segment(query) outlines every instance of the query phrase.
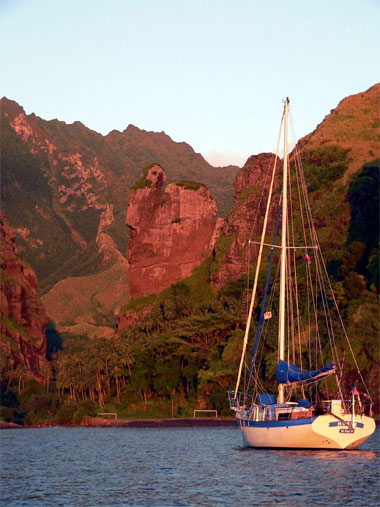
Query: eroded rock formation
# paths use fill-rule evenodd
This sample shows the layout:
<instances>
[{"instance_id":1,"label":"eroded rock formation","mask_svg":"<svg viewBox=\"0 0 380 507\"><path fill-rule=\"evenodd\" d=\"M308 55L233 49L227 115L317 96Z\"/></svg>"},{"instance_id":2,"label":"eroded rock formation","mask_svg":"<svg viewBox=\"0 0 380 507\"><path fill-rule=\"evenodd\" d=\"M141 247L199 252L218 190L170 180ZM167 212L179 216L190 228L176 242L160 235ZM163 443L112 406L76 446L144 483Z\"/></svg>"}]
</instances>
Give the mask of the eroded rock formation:
<instances>
[{"instance_id":1,"label":"eroded rock formation","mask_svg":"<svg viewBox=\"0 0 380 507\"><path fill-rule=\"evenodd\" d=\"M181 181L170 184L163 192L162 188L166 178L164 170L156 163L144 170L142 176L130 191L130 199L127 214L127 224L130 230L130 236L127 248L127 256L130 266L129 276L131 297L135 298L154 293L158 293L173 284L191 275L193 269L201 264L211 253L223 222L223 219L216 219L217 207L208 190L203 184Z\"/></svg>"},{"instance_id":2,"label":"eroded rock formation","mask_svg":"<svg viewBox=\"0 0 380 507\"><path fill-rule=\"evenodd\" d=\"M259 240L262 228L262 223L265 212L272 170L276 157L270 153L264 153L249 158L244 166L238 173L234 181L234 204L224 230L225 237L230 239L231 245L221 262L222 266L213 279L216 286L221 287L227 282L238 278L243 274L247 274L247 267L249 239ZM268 225L268 231L273 231L276 211L278 203L278 195L273 195ZM278 187L278 176L274 181L274 193ZM251 261L253 257L255 247L251 243ZM281 161L277 160L277 169Z\"/></svg>"},{"instance_id":3,"label":"eroded rock formation","mask_svg":"<svg viewBox=\"0 0 380 507\"><path fill-rule=\"evenodd\" d=\"M45 380L49 370L46 358L46 345L45 329L49 321L46 311L37 295L37 280L34 271L24 262L19 258L15 243L15 235L4 215L0 213L0 254L1 276L0 304L1 320L1 340L2 366L3 372L10 376L20 365L23 370L24 379L32 377L39 381Z\"/></svg>"}]
</instances>

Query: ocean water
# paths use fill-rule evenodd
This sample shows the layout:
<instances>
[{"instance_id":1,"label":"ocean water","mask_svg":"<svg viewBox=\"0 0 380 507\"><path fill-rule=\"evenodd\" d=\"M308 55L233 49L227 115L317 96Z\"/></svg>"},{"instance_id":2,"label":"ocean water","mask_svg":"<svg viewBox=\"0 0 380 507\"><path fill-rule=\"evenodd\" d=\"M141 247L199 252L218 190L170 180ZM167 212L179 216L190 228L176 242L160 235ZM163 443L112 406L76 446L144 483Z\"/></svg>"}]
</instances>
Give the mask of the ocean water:
<instances>
[{"instance_id":1,"label":"ocean water","mask_svg":"<svg viewBox=\"0 0 380 507\"><path fill-rule=\"evenodd\" d=\"M46 506L205 506L270 505L297 506L371 506L380 504L379 485L379 472L380 466L379 447L380 429L357 451L324 451L262 450L243 448L239 428L119 428L53 427L45 428L4 430L0 432L1 444L1 506L33 507Z\"/></svg>"}]
</instances>

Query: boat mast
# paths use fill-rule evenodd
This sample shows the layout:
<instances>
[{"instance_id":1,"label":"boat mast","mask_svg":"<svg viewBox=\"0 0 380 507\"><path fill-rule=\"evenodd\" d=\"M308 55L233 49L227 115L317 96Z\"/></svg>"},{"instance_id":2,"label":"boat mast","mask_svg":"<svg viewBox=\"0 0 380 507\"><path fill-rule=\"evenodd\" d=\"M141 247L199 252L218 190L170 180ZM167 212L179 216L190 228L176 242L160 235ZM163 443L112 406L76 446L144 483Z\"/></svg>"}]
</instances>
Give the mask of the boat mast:
<instances>
[{"instance_id":1,"label":"boat mast","mask_svg":"<svg viewBox=\"0 0 380 507\"><path fill-rule=\"evenodd\" d=\"M250 304L247 321L243 343L243 348L240 363L239 370L234 393L234 400L237 400L238 396L238 391L241 379L242 371L246 352L251 321L253 313L255 299L262 256L270 208L275 178L275 176L279 151L283 121L283 116L281 122L276 151L271 181L269 191L267 205L264 218L264 222L262 232L255 275Z\"/></svg>"},{"instance_id":2,"label":"boat mast","mask_svg":"<svg viewBox=\"0 0 380 507\"><path fill-rule=\"evenodd\" d=\"M287 236L287 186L288 164L288 124L289 102L288 96L285 101L284 116L285 116L284 133L284 149L283 172L282 206L282 220L281 243L281 255L280 278L280 290L279 313L279 334L278 338L279 360L285 360L285 298L286 262ZM284 403L284 388L283 384L279 384L278 389L279 394L278 399L278 403Z\"/></svg>"}]
</instances>

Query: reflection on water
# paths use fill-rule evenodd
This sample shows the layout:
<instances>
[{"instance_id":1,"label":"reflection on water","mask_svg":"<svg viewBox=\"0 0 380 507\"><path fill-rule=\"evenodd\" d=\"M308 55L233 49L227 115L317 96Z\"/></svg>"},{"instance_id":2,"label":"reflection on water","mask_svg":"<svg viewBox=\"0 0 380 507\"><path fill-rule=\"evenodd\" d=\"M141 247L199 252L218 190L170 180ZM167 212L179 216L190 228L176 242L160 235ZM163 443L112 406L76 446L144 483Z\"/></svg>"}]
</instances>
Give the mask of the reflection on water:
<instances>
[{"instance_id":1,"label":"reflection on water","mask_svg":"<svg viewBox=\"0 0 380 507\"><path fill-rule=\"evenodd\" d=\"M373 450L360 449L352 450L342 450L338 451L334 450L309 450L287 449L277 450L279 449L263 449L248 447L236 447L235 450L242 452L264 452L269 454L272 453L276 454L280 458L290 460L295 463L298 458L303 459L301 458L309 457L315 460L338 460L345 461L355 459L353 458L372 460L377 457L377 451Z\"/></svg>"},{"instance_id":2,"label":"reflection on water","mask_svg":"<svg viewBox=\"0 0 380 507\"><path fill-rule=\"evenodd\" d=\"M236 449L238 455L248 457L244 460L247 467L252 462L252 473L259 468L264 470L259 474L255 473L255 477L266 478L270 469L272 473L272 485L275 489L273 496L274 502L283 505L301 506L306 505L362 505L371 506L380 504L379 487L379 472L380 468L379 449L379 441L380 433L378 428L375 434L359 449L350 451L346 450L339 451L327 450L296 450L258 449L241 447ZM261 494L261 486L257 489Z\"/></svg>"},{"instance_id":3,"label":"reflection on water","mask_svg":"<svg viewBox=\"0 0 380 507\"><path fill-rule=\"evenodd\" d=\"M261 505L306 506L331 505L371 506L380 504L378 493L379 479L379 430L357 451L343 451L267 450L243 448L240 431L236 428L43 428L2 431L0 435L2 451L2 506L62 506L193 505Z\"/></svg>"}]
</instances>

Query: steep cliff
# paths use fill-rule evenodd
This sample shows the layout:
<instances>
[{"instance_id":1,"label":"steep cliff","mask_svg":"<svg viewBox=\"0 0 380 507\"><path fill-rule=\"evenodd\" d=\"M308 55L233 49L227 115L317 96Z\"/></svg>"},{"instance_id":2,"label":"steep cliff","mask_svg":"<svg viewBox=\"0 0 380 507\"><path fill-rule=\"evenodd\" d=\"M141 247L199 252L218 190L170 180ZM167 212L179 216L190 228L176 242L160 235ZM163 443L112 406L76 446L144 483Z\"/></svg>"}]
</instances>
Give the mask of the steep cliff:
<instances>
[{"instance_id":1,"label":"steep cliff","mask_svg":"<svg viewBox=\"0 0 380 507\"><path fill-rule=\"evenodd\" d=\"M130 266L129 276L131 296L135 298L154 293L156 294L173 284L190 276L193 269L198 266L211 254L221 227L222 219L216 219L217 209L215 202L204 185L185 181L179 181L168 185L163 192L162 188L166 179L165 171L156 163L145 169L141 177L131 189L127 217L127 224L130 230L130 236L127 248L127 256Z\"/></svg>"},{"instance_id":2,"label":"steep cliff","mask_svg":"<svg viewBox=\"0 0 380 507\"><path fill-rule=\"evenodd\" d=\"M238 167L215 168L210 165L186 143L177 143L164 133L147 132L131 125L122 132L112 131L106 137L87 128L78 121L70 125L58 120L45 121L34 114L27 114L16 102L1 98L2 166L1 207L15 231L17 245L24 259L32 265L37 275L41 292L45 293L58 281L69 276L91 275L105 269L104 263L114 256L116 247L120 255L124 254L129 232L125 225L125 213L128 203L129 188L138 177L143 167L156 160L165 167L169 181L188 178L206 183L227 215L232 203L232 182Z\"/></svg>"},{"instance_id":3,"label":"steep cliff","mask_svg":"<svg viewBox=\"0 0 380 507\"><path fill-rule=\"evenodd\" d=\"M130 182L126 174L118 174L112 163L112 159L101 135L88 129L78 122L70 126L56 120L46 122L34 115L26 115L23 109L14 102L2 98L2 201L1 206L15 231L17 244L21 254L33 267L39 280L42 292L46 292L57 281L69 275L88 275L104 270L110 259L117 261L128 238L124 225L120 225L125 211ZM122 163L118 169L122 173Z\"/></svg>"},{"instance_id":4,"label":"steep cliff","mask_svg":"<svg viewBox=\"0 0 380 507\"><path fill-rule=\"evenodd\" d=\"M34 271L24 262L19 258L15 243L15 235L4 215L0 213L0 252L1 274L0 308L1 314L1 330L2 374L9 379L23 374L23 379L33 377L39 381L44 381L48 374L48 366L46 358L46 346L45 329L49 321L46 311L37 295L37 280Z\"/></svg>"},{"instance_id":5,"label":"steep cliff","mask_svg":"<svg viewBox=\"0 0 380 507\"><path fill-rule=\"evenodd\" d=\"M327 261L342 263L344 252L343 246L349 238L350 208L348 197L349 184L356 180L364 164L372 161L378 154L380 124L378 114L378 106L380 99L380 84L376 84L367 91L343 99L336 107L313 132L299 141L300 150L318 235ZM254 243L249 244L248 239L258 240L261 232L263 218L265 211L264 203L268 193L269 183L267 172L273 164L274 157L268 153L249 158L234 180L235 193L233 206L224 230L224 244L217 247L223 253L218 271L213 276L214 283L219 287L247 272L247 260L254 259L257 248ZM268 228L269 238L274 225L278 198L278 180L275 181L275 191ZM293 153L289 158L293 164ZM228 244L227 252L222 251Z\"/></svg>"},{"instance_id":6,"label":"steep cliff","mask_svg":"<svg viewBox=\"0 0 380 507\"><path fill-rule=\"evenodd\" d=\"M249 257L252 260L257 248L254 244L249 244L249 239L259 240L261 232L263 217L265 213L267 198L271 180L271 173L276 157L268 152L249 158L244 166L238 173L234 181L234 203L229 217L224 228L224 237L230 244L230 248L220 260L220 269L215 273L213 280L217 287L221 287L227 282L238 278L243 274L247 274L247 264ZM272 231L274 225L278 196L274 195L268 221L268 232ZM278 187L278 176L274 181L274 193ZM281 161L277 161L278 168Z\"/></svg>"},{"instance_id":7,"label":"steep cliff","mask_svg":"<svg viewBox=\"0 0 380 507\"><path fill-rule=\"evenodd\" d=\"M344 180L346 184L349 177L360 169L366 163L378 157L379 151L379 143L380 123L379 116L380 82L366 91L346 97L340 101L336 108L332 110L316 128L313 132L302 138L299 142L303 155L307 159L310 153L316 150L327 150L332 147L337 147L347 152L346 163L346 170L344 174Z\"/></svg>"},{"instance_id":8,"label":"steep cliff","mask_svg":"<svg viewBox=\"0 0 380 507\"><path fill-rule=\"evenodd\" d=\"M91 335L110 335L115 323L111 315L113 309L129 300L128 285L128 263L125 257L128 234L125 219L130 187L139 175L142 167L156 160L163 164L170 180L193 178L208 184L226 215L232 203L232 180L238 168L213 168L186 143L177 143L164 133L147 132L131 125L122 132L114 131L105 136L92 131L79 122L69 125L58 120L46 121L33 114L27 114L16 102L3 98L1 102L2 166L1 207L13 227L20 255L33 267L39 281L39 291L43 296L48 313L54 318L59 329L87 332Z\"/></svg>"}]
</instances>

